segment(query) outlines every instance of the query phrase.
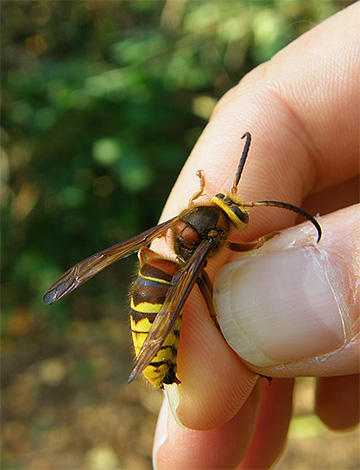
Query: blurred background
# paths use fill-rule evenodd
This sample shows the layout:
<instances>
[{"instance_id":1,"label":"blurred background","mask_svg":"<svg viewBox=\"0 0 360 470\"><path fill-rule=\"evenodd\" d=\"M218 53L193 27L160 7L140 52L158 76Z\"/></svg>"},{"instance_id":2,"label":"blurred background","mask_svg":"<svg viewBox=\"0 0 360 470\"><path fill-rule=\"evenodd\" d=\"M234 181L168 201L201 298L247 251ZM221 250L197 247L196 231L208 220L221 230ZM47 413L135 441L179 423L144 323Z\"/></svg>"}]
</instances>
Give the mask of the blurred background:
<instances>
[{"instance_id":1,"label":"blurred background","mask_svg":"<svg viewBox=\"0 0 360 470\"><path fill-rule=\"evenodd\" d=\"M322 0L234 1L25 1L1 1L2 26L2 126L1 130L2 278L2 468L34 470L69 469L151 469L152 440L162 395L141 381L126 385L132 357L126 290L136 271L135 256L107 269L75 293L52 307L42 305L43 292L59 275L77 261L155 225L170 190L184 162L203 129L217 100L255 66L271 58L275 53L304 32L352 2ZM330 433L311 413L313 381L304 378L299 383L296 401L296 413L286 451L276 469L359 468L357 432L342 434Z\"/></svg>"}]
</instances>

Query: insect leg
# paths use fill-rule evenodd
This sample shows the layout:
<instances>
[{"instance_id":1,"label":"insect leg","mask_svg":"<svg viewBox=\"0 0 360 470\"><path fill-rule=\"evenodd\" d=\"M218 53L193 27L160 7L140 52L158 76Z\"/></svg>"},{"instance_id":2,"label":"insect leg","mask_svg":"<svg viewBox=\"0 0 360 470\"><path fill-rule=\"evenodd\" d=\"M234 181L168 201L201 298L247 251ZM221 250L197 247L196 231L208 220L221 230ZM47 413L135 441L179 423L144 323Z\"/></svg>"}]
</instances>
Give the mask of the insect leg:
<instances>
[{"instance_id":1,"label":"insect leg","mask_svg":"<svg viewBox=\"0 0 360 470\"><path fill-rule=\"evenodd\" d=\"M220 330L220 327L217 320L217 316L214 305L213 300L212 291L213 293L213 288L210 280L205 270L202 271L197 280L197 283L202 294L209 311L211 317L216 327Z\"/></svg>"},{"instance_id":2,"label":"insect leg","mask_svg":"<svg viewBox=\"0 0 360 470\"><path fill-rule=\"evenodd\" d=\"M204 190L205 184L205 178L203 170L199 170L196 172L196 176L198 176L200 181L200 187L193 195L190 199L189 203L191 203L195 200L201 196Z\"/></svg>"},{"instance_id":3,"label":"insect leg","mask_svg":"<svg viewBox=\"0 0 360 470\"><path fill-rule=\"evenodd\" d=\"M252 242L243 243L241 242L230 242L232 241L227 242L227 247L233 251L239 252L248 251L255 249L259 249L265 242L269 240L275 236L280 234L281 232L276 231L269 234L263 236L259 238Z\"/></svg>"}]
</instances>

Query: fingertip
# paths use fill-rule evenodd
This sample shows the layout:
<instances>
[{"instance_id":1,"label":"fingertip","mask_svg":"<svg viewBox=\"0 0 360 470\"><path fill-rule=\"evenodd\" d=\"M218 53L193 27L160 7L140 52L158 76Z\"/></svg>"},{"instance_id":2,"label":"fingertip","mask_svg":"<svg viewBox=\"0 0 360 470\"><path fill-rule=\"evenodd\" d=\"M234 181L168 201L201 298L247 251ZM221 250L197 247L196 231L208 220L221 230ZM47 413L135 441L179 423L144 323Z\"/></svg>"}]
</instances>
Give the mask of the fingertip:
<instances>
[{"instance_id":1,"label":"fingertip","mask_svg":"<svg viewBox=\"0 0 360 470\"><path fill-rule=\"evenodd\" d=\"M344 376L319 378L317 382L316 403L316 413L325 425L335 430L346 430L359 424L359 400L360 378L359 374Z\"/></svg>"},{"instance_id":2,"label":"fingertip","mask_svg":"<svg viewBox=\"0 0 360 470\"><path fill-rule=\"evenodd\" d=\"M168 411L169 409L167 399L165 394L158 418L155 435L154 438L152 459L153 461L153 468L156 470L158 467L158 453L160 448L161 448L168 438Z\"/></svg>"},{"instance_id":3,"label":"fingertip","mask_svg":"<svg viewBox=\"0 0 360 470\"><path fill-rule=\"evenodd\" d=\"M262 386L259 382L244 405L233 418L221 426L209 430L201 431L179 427L173 418L164 408L167 404L165 400L159 419L154 446L154 469L183 469L191 468L195 469L214 468L236 468L239 463L246 453L251 442L260 403ZM167 427L165 431L164 427L165 423Z\"/></svg>"},{"instance_id":4,"label":"fingertip","mask_svg":"<svg viewBox=\"0 0 360 470\"><path fill-rule=\"evenodd\" d=\"M217 427L230 420L240 409L251 393L257 381L258 376L244 365L239 357L231 350L205 310L198 305L197 313L191 316L191 311L185 312L180 339L178 362L178 373L181 383L177 388L178 397L171 399L176 418L186 427L199 430L210 429ZM197 304L193 301L186 307L194 312Z\"/></svg>"}]
</instances>

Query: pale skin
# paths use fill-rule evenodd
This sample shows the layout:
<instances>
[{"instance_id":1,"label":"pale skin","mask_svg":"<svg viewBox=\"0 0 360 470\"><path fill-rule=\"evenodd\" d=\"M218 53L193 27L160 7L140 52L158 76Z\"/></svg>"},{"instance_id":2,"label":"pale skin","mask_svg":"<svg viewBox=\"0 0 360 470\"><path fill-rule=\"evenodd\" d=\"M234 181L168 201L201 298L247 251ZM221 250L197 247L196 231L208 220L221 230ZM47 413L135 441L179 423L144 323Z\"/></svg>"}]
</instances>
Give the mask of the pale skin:
<instances>
[{"instance_id":1,"label":"pale skin","mask_svg":"<svg viewBox=\"0 0 360 470\"><path fill-rule=\"evenodd\" d=\"M355 210L351 205L359 202L359 84L360 68L358 24L360 5L354 4L320 24L284 49L271 60L255 69L221 99L178 179L162 215L162 220L168 219L182 210L199 187L198 169L204 170L205 180L204 192L209 198L223 189L230 190L243 144L240 137L249 130L253 138L249 157L239 185L239 193L244 201L268 199L291 202L313 214L322 213L324 237L331 235L337 209L346 208L342 215L345 224L353 226L342 253L354 282L350 315L354 322L354 338L358 337L359 309L359 258L353 254L360 250L360 206ZM198 291L194 289L184 309L178 360L180 404L177 409L179 420L189 429L181 428L163 407L154 444L157 451L154 459L157 469L224 468L269 468L280 454L286 438L291 412L294 375L291 365L280 376L269 368L262 374L274 376L272 386L267 384L231 350L215 326ZM322 364L314 364L310 375L319 377L315 410L324 423L334 429L346 429L357 424L359 415L359 343L355 340L344 356L331 357L328 370L334 370L333 377L323 377ZM247 242L272 232L294 225L296 216L288 211L266 208L250 209L250 224L245 232L233 233L232 240ZM207 270L212 280L219 267L230 260L233 254L225 249L210 261ZM163 238L152 244L155 251L165 254L172 251ZM160 448L158 441L167 426L168 438ZM297 377L303 375L299 363L296 370ZM194 203L202 202L203 195Z\"/></svg>"}]
</instances>

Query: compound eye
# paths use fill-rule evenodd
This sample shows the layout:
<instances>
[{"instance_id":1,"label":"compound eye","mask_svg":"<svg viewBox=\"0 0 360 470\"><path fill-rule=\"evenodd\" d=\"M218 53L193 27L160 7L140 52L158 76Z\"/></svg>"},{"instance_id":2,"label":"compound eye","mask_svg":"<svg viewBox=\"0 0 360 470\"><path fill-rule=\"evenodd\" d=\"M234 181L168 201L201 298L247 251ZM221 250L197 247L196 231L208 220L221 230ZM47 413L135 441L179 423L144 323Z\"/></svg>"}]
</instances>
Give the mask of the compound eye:
<instances>
[{"instance_id":1,"label":"compound eye","mask_svg":"<svg viewBox=\"0 0 360 470\"><path fill-rule=\"evenodd\" d=\"M239 220L245 224L247 224L249 218L247 213L241 210L238 206L235 206L231 208L232 212L236 215Z\"/></svg>"}]
</instances>

